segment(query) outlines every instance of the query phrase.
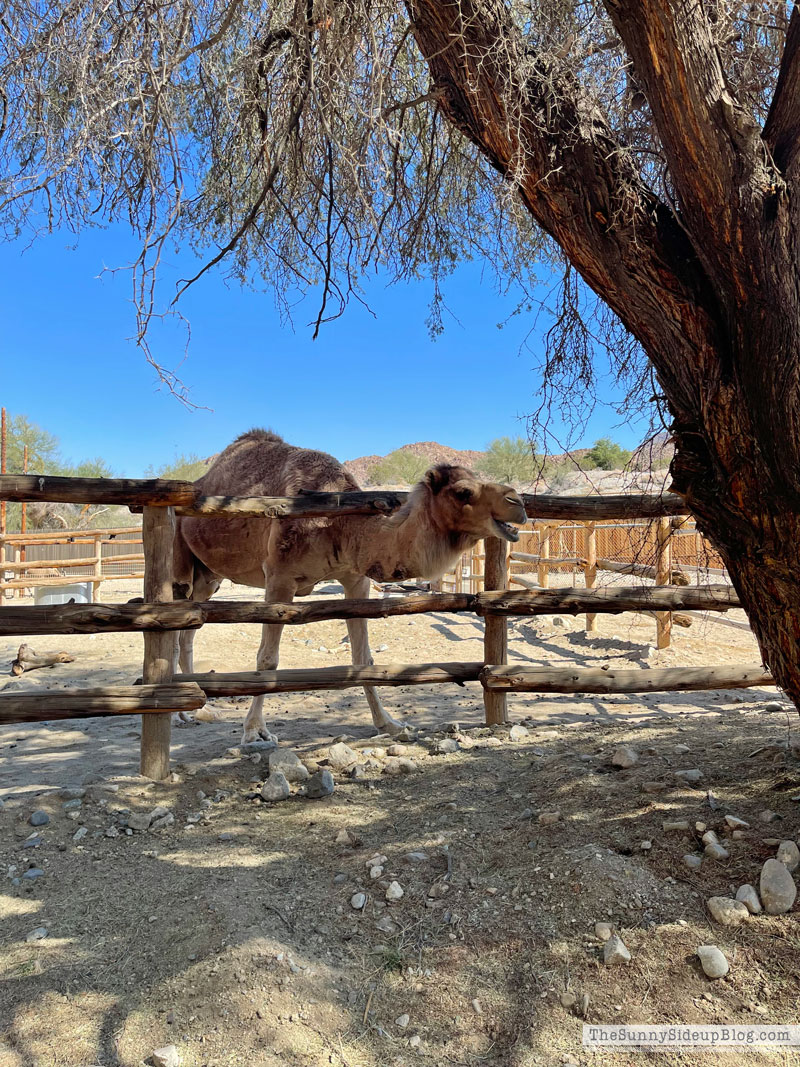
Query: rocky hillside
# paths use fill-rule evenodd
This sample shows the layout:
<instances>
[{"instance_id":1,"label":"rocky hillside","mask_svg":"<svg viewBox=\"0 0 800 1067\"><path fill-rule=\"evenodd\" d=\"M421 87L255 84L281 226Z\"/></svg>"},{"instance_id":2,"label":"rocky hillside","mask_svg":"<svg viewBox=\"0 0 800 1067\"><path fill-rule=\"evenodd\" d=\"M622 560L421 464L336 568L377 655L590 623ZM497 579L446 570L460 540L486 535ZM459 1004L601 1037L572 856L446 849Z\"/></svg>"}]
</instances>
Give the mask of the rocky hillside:
<instances>
[{"instance_id":1,"label":"rocky hillside","mask_svg":"<svg viewBox=\"0 0 800 1067\"><path fill-rule=\"evenodd\" d=\"M441 463L463 466L472 470L483 456L483 452L471 450L459 450L434 442L417 442L401 446L401 450L423 458L430 465ZM368 455L345 461L344 466L356 479L360 485L366 485L370 469L384 457L377 455Z\"/></svg>"}]
</instances>

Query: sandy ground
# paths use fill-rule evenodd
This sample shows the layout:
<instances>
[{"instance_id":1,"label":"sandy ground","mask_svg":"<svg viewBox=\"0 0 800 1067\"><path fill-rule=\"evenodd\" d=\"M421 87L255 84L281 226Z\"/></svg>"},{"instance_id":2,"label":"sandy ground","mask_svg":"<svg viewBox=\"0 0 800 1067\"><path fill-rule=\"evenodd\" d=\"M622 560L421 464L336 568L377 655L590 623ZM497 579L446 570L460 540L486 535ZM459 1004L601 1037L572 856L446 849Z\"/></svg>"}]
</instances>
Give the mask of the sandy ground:
<instances>
[{"instance_id":1,"label":"sandy ground","mask_svg":"<svg viewBox=\"0 0 800 1067\"><path fill-rule=\"evenodd\" d=\"M156 785L137 777L139 721L132 717L0 728L0 870L5 876L0 898L0 1067L140 1067L157 1047L175 1043L184 1067L478 1065L796 1063L796 1053L773 1050L589 1050L580 1044L583 1021L795 1023L800 989L800 937L796 912L723 928L709 920L704 901L754 881L780 840L797 838L800 784L795 713L765 713L775 690L606 697L511 695L510 716L530 732L515 742L505 728L483 729L480 687L470 685L385 689L386 707L418 728L422 739L403 748L418 770L400 778L384 774L386 741L373 742L370 715L360 690L269 697L266 718L280 740L312 768L324 765L332 739L344 736L367 768L357 780L337 771L334 796L315 802L299 795L273 806L258 799L265 759L236 753L246 702L214 701L221 721L174 729L175 781ZM586 636L580 619L516 621L510 639L510 661L535 665L660 666L758 662L757 648L741 612L675 628L672 649L654 653L655 621L634 615L599 616L599 633ZM37 652L70 651L76 662L6 680L5 691L131 683L141 670L141 635L28 639ZM482 623L470 616L440 615L375 621L370 635L379 663L482 659ZM321 666L349 662L344 622L286 628L281 666ZM195 643L195 669L253 669L257 627L204 627ZM604 968L594 923L613 922L634 957L627 966ZM712 982L698 969L696 946L717 943L732 964L728 977ZM717 829L731 856L690 871L680 857L702 853L704 829ZM175 820L159 831L126 834L127 818L158 805L168 808ZM436 757L429 748L454 720L460 724L458 752ZM621 742L634 745L641 758L629 771L612 767L611 756ZM751 826L733 841L723 821L729 813ZM703 771L698 789L674 778L683 767ZM49 813L50 823L35 832L28 819L37 808ZM10 662L21 639L0 642L0 661ZM689 831L664 831L664 819L688 819ZM70 811L63 787L87 789ZM396 880L405 894L387 904L385 891ZM385 855L374 880L366 861ZM31 881L21 876L31 865L44 873ZM366 895L363 909L350 904L357 891ZM248 599L246 589L222 593Z\"/></svg>"}]
</instances>

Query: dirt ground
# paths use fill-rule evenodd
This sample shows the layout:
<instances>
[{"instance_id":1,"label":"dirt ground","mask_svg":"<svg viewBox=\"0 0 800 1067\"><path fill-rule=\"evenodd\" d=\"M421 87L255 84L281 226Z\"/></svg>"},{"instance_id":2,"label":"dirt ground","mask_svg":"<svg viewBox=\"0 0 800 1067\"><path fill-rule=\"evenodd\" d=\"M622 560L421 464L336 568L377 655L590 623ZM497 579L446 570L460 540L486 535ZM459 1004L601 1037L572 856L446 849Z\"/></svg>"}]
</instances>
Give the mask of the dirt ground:
<instances>
[{"instance_id":1,"label":"dirt ground","mask_svg":"<svg viewBox=\"0 0 800 1067\"><path fill-rule=\"evenodd\" d=\"M314 770L340 737L359 753L360 778L338 770L334 795L313 801L295 784L291 799L271 805L259 799L268 755L244 755L237 749L246 702L215 700L219 721L174 729L174 781L155 785L137 776L139 719L128 717L0 727L0 920L0 1067L140 1067L159 1046L176 1045L182 1067L421 1067L797 1063L796 1049L590 1049L582 1046L583 1022L797 1023L800 970L798 911L723 928L710 919L704 901L754 882L780 841L800 835L800 768L796 712L765 710L781 696L773 690L610 697L510 695L510 718L530 732L514 741L507 727L484 729L479 685L384 689L385 705L420 731L417 740L401 746L417 770L400 776L386 775L388 739L375 741L365 700L359 690L268 697L266 717L280 740ZM672 649L654 652L655 621L635 615L598 616L599 633L586 636L582 619L517 620L510 631L510 658L513 662L651 667L758 661L756 646L741 612L675 628ZM69 651L76 661L5 681L5 691L131 683L141 669L141 635L28 639L36 652ZM440 614L374 622L370 632L378 663L482 659L482 622L472 617ZM349 662L344 622L286 628L281 666L318 666ZM205 627L196 640L196 669L252 670L258 639L257 627ZM604 966L597 921L612 923L633 957L627 965ZM695 952L702 944L717 944L732 965L723 980L705 978ZM690 870L681 857L703 854L703 830L715 829L731 855ZM128 819L161 805L174 817L161 829L128 833ZM624 771L610 762L621 743L635 747L639 761ZM458 751L434 756L430 745L445 737L456 740ZM0 664L13 660L19 639L0 641ZM685 768L703 772L694 788L674 775ZM726 814L751 824L733 839ZM37 829L28 822L33 811L46 811L50 821ZM690 830L664 830L663 821L683 819ZM222 591L247 600L250 590Z\"/></svg>"}]
</instances>

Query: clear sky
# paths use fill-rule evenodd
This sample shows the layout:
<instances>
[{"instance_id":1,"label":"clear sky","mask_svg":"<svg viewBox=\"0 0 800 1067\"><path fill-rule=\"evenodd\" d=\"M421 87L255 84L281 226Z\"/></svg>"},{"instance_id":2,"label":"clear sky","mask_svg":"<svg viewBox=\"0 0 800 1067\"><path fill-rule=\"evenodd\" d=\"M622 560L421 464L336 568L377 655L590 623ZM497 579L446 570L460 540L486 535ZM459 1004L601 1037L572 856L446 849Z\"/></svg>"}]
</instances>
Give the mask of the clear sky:
<instances>
[{"instance_id":1,"label":"clear sky","mask_svg":"<svg viewBox=\"0 0 800 1067\"><path fill-rule=\"evenodd\" d=\"M228 285L219 274L204 277L187 293L180 307L191 324L191 341L183 363L184 334L171 330L156 332L156 354L165 365L177 369L198 409L189 411L165 389L130 338L135 326L128 274L100 275L104 266L122 266L133 247L121 230L107 229L83 234L79 243L67 232L0 246L0 313L2 317L0 403L12 414L23 414L59 438L64 458L74 462L101 455L118 476L138 477L181 454L211 455L251 426L269 426L292 443L327 451L344 460L371 453L384 454L408 442L431 440L456 448L481 449L496 436L525 434L524 416L538 407L540 341L530 335L534 316L516 316L499 331L498 326L515 307L513 297L500 298L489 273L483 279L480 264L466 264L448 283L445 296L453 314L442 337L431 341L425 324L431 290L427 283L388 286L378 277L365 293L375 318L354 300L342 318L323 326L316 342L308 324L317 312L313 297L296 308L293 327L282 325L271 295ZM639 442L637 430L619 426L619 417L606 408L591 419L583 444L608 434L629 448ZM166 295L179 269L168 263L163 274ZM542 316L541 330L551 324Z\"/></svg>"}]
</instances>

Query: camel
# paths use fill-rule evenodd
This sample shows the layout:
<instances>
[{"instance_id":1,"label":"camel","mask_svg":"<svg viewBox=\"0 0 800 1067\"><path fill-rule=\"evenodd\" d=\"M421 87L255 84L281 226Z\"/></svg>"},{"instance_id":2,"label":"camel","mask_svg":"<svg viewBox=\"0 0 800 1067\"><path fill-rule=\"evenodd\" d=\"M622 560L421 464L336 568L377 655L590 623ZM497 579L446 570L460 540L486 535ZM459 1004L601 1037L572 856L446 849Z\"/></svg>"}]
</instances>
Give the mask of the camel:
<instances>
[{"instance_id":1,"label":"camel","mask_svg":"<svg viewBox=\"0 0 800 1067\"><path fill-rule=\"evenodd\" d=\"M225 577L238 584L263 588L266 603L290 603L295 596L307 596L322 579L338 580L347 598L368 598L372 580L381 582L411 578L438 578L455 564L462 553L482 539L493 535L514 543L520 537L513 525L527 521L523 500L511 486L480 482L470 471L458 466L434 465L411 491L403 507L390 516L348 516L314 519L274 519L238 517L207 519L181 517L176 520L174 559L176 596L193 600L209 599ZM295 496L304 491L358 491L358 483L335 458L324 453L293 446L271 431L255 429L240 436L219 455L208 472L195 483L203 494L238 496ZM264 624L257 659L257 670L277 669L282 624ZM347 620L353 665L372 665L366 619ZM254 698L244 721L244 742L274 739L265 726L262 695ZM406 725L387 714L374 687L364 687L376 730L396 734ZM192 647L195 629L180 633L176 653L183 673L193 672Z\"/></svg>"}]
</instances>

